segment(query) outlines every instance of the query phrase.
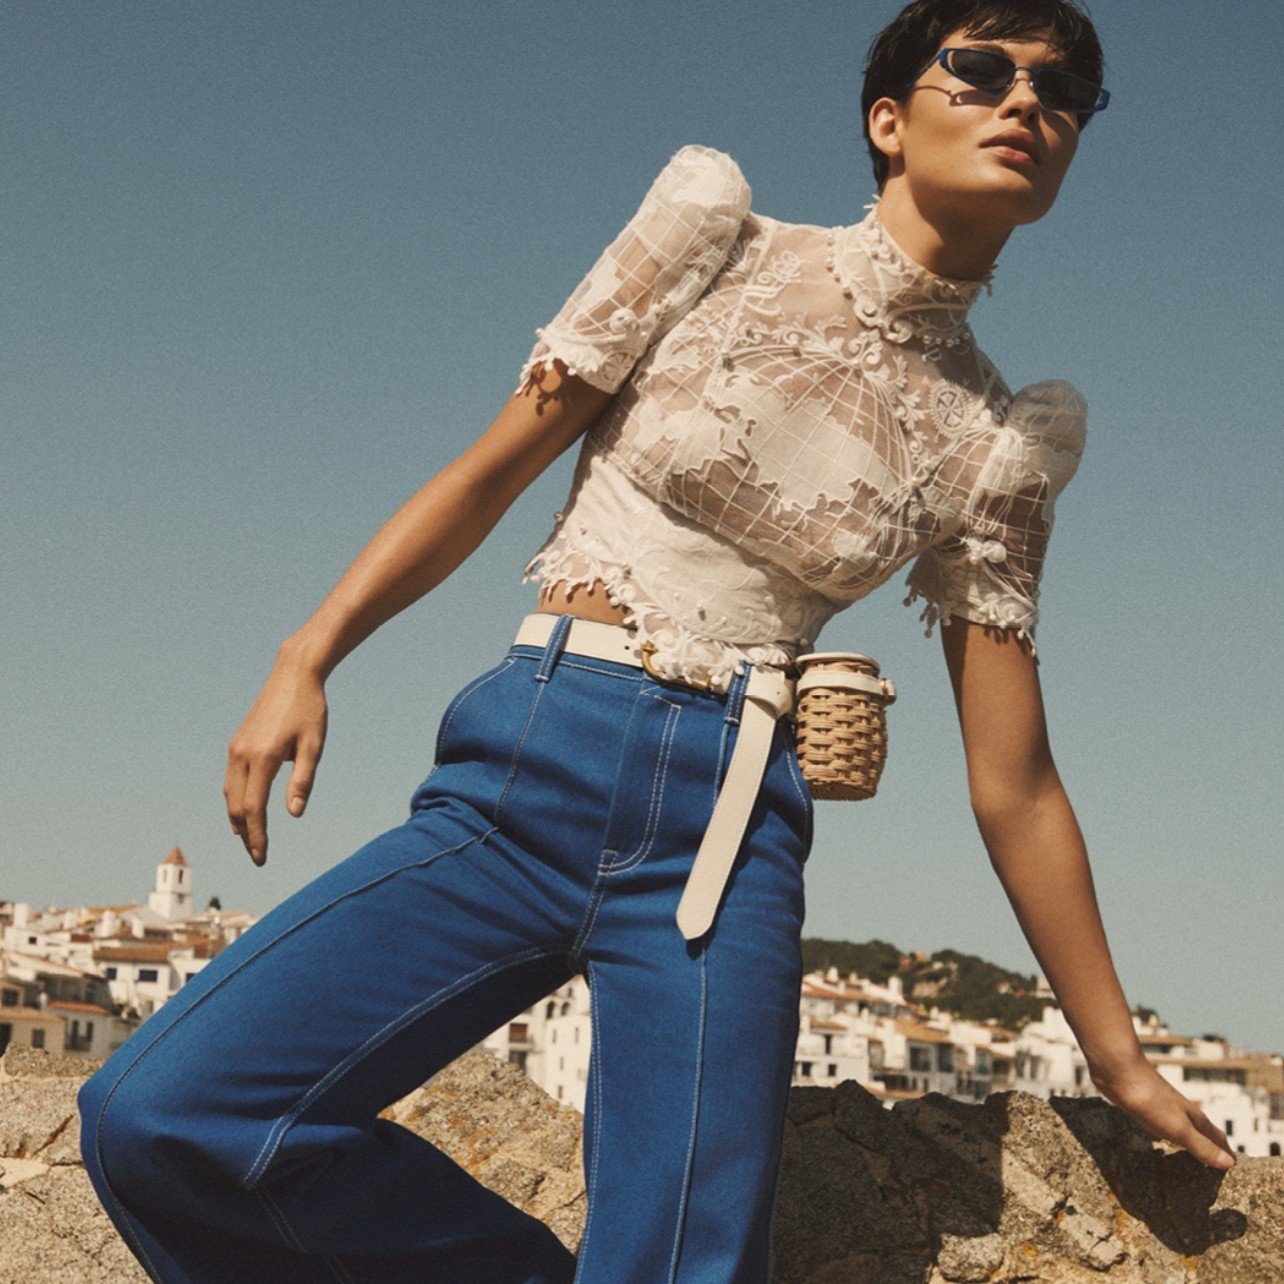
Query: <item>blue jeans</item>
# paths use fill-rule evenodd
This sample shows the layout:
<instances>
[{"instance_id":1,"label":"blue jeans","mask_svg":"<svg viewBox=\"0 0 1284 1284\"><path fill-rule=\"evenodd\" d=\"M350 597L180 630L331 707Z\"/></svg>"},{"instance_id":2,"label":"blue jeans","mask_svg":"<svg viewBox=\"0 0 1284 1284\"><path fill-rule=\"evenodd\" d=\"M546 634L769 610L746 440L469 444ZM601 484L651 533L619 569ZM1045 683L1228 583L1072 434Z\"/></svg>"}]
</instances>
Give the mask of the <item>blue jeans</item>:
<instances>
[{"instance_id":1,"label":"blue jeans","mask_svg":"<svg viewBox=\"0 0 1284 1284\"><path fill-rule=\"evenodd\" d=\"M85 1082L78 1096L85 1166L106 1212L155 1281L430 1281L755 1284L768 1280L773 1209L798 1025L804 864L811 844L812 802L798 767L790 719L778 718L763 780L714 925L702 938L685 940L673 916L735 743L748 669L722 695L652 678L645 670L566 651L564 615L546 646L517 646L455 694L439 722L433 770L411 796L409 816L286 898L208 963ZM425 1139L378 1114L578 972L590 985L592 1038L583 1135L588 1220L575 1256L542 1223L493 1193Z\"/></svg>"}]
</instances>

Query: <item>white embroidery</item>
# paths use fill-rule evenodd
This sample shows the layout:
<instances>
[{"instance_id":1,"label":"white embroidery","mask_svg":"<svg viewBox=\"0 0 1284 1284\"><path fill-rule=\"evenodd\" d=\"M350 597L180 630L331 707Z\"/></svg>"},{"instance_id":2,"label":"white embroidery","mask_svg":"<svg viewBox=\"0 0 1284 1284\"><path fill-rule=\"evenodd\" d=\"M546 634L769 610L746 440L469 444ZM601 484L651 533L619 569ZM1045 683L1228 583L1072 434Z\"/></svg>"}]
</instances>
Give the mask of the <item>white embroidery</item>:
<instances>
[{"instance_id":1,"label":"white embroidery","mask_svg":"<svg viewBox=\"0 0 1284 1284\"><path fill-rule=\"evenodd\" d=\"M907 257L879 222L877 198L859 223L839 229L788 223L750 212L750 188L731 157L693 144L678 151L656 178L637 212L538 338L518 384L551 355L614 396L584 435L570 497L552 533L526 567L523 579L584 585L597 578L658 648L653 663L667 676L725 687L740 661L782 665L812 644L827 618L876 588L912 559L906 604L922 597L927 630L956 616L1013 629L1033 641L1039 585L1057 497L1077 469L1086 438L1086 403L1072 385L1056 379L1011 392L975 341L966 318L975 298L992 282L940 278Z\"/></svg>"}]
</instances>

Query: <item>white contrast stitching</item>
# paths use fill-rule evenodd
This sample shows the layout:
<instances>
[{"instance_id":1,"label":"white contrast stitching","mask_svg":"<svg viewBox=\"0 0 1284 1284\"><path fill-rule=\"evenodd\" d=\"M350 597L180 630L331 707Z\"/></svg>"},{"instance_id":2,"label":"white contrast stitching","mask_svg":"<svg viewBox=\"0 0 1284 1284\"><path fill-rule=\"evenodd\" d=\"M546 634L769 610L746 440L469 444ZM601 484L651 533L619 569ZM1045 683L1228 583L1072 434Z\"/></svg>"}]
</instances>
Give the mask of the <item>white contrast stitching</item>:
<instances>
[{"instance_id":1,"label":"white contrast stitching","mask_svg":"<svg viewBox=\"0 0 1284 1284\"><path fill-rule=\"evenodd\" d=\"M285 1135L308 1105L407 1024L431 1011L441 1003L489 975L548 955L563 955L564 946L532 947L506 959L488 963L443 987L428 998L417 1002L368 1038L312 1086L289 1111L277 1119L241 1183L245 1189L253 1189L259 1177L271 1162Z\"/></svg>"},{"instance_id":2,"label":"white contrast stitching","mask_svg":"<svg viewBox=\"0 0 1284 1284\"><path fill-rule=\"evenodd\" d=\"M661 700L670 706L662 732L660 750L654 772L647 819L642 838L637 849L626 859L627 863L607 869L606 873L609 877L633 869L644 860L654 842L658 827L657 822L661 807L672 743L681 706L671 701Z\"/></svg>"},{"instance_id":3,"label":"white contrast stitching","mask_svg":"<svg viewBox=\"0 0 1284 1284\"><path fill-rule=\"evenodd\" d=\"M517 775L521 754L525 740L533 724L539 704L547 683L540 682L530 708L524 728L516 746L509 773L499 799L494 808L493 818L497 825L508 793Z\"/></svg>"},{"instance_id":4,"label":"white contrast stitching","mask_svg":"<svg viewBox=\"0 0 1284 1284\"><path fill-rule=\"evenodd\" d=\"M455 696L438 734L435 750L435 757L439 760L446 735L454 718L468 698L483 686L492 680L501 676L515 661L516 657L509 656L492 670L476 678Z\"/></svg>"},{"instance_id":5,"label":"white contrast stitching","mask_svg":"<svg viewBox=\"0 0 1284 1284\"><path fill-rule=\"evenodd\" d=\"M112 1097L143 1060L189 1016L224 985L252 962L256 961L282 941L345 899L364 892L388 879L407 867L402 866L347 892L322 906L263 945L213 986L150 1043L140 1051L134 1061L123 1071L112 1085L99 1109L94 1131L94 1154L107 1191L127 1228L131 1225L132 1218L112 1186L103 1156L102 1135L104 1120ZM443 856L454 854L475 842L484 842L496 829L492 828L481 835L470 838L452 848L436 853L411 867L422 867ZM134 1231L131 1235L139 1257L155 1279L160 1280L160 1276Z\"/></svg>"}]
</instances>

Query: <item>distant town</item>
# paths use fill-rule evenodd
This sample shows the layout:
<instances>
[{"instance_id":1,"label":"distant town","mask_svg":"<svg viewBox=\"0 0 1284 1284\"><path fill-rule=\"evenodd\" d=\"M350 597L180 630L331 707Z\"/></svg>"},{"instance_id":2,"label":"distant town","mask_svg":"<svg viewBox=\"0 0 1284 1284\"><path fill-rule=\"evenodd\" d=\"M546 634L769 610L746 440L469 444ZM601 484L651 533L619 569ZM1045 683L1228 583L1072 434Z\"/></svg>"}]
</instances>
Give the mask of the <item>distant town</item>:
<instances>
[{"instance_id":1,"label":"distant town","mask_svg":"<svg viewBox=\"0 0 1284 1284\"><path fill-rule=\"evenodd\" d=\"M192 867L176 845L157 867L154 886L144 902L37 909L23 901L0 901L0 1054L11 1043L64 1055L105 1058L217 954L258 919L249 912L223 909L216 898L195 912ZM977 1103L993 1092L1018 1090L1043 1098L1097 1096L1076 1041L1043 977L1037 979L1032 998L1043 999L1041 1014L1020 1024L964 1017L906 995L901 974L893 972L882 982L831 966L806 974L799 994L800 1024L793 1074L794 1086L830 1087L853 1078L885 1105L931 1092ZM1280 1156L1284 1142L1284 1056L1250 1052L1215 1037L1176 1034L1149 1013L1133 1018L1141 1046L1158 1071L1222 1128L1236 1151L1247 1156ZM486 1037L478 1046L516 1065L553 1098L583 1112L591 1044L589 992L579 975ZM900 960L907 973L927 957L916 953Z\"/></svg>"}]
</instances>

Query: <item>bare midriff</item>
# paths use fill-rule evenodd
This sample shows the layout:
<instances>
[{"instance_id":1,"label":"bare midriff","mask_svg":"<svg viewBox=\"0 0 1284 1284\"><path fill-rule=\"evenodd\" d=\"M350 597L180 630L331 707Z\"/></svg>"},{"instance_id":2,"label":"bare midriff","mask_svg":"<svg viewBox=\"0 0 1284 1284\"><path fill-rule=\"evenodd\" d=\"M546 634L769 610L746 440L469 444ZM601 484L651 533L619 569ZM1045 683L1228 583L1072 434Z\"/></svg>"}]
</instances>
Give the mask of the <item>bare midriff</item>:
<instances>
[{"instance_id":1,"label":"bare midriff","mask_svg":"<svg viewBox=\"0 0 1284 1284\"><path fill-rule=\"evenodd\" d=\"M577 585L568 592L565 587L566 581L558 581L545 586L539 598L538 611L573 615L583 618L613 624L623 624L628 613L625 607L611 603L602 580L595 580L589 585Z\"/></svg>"}]
</instances>

